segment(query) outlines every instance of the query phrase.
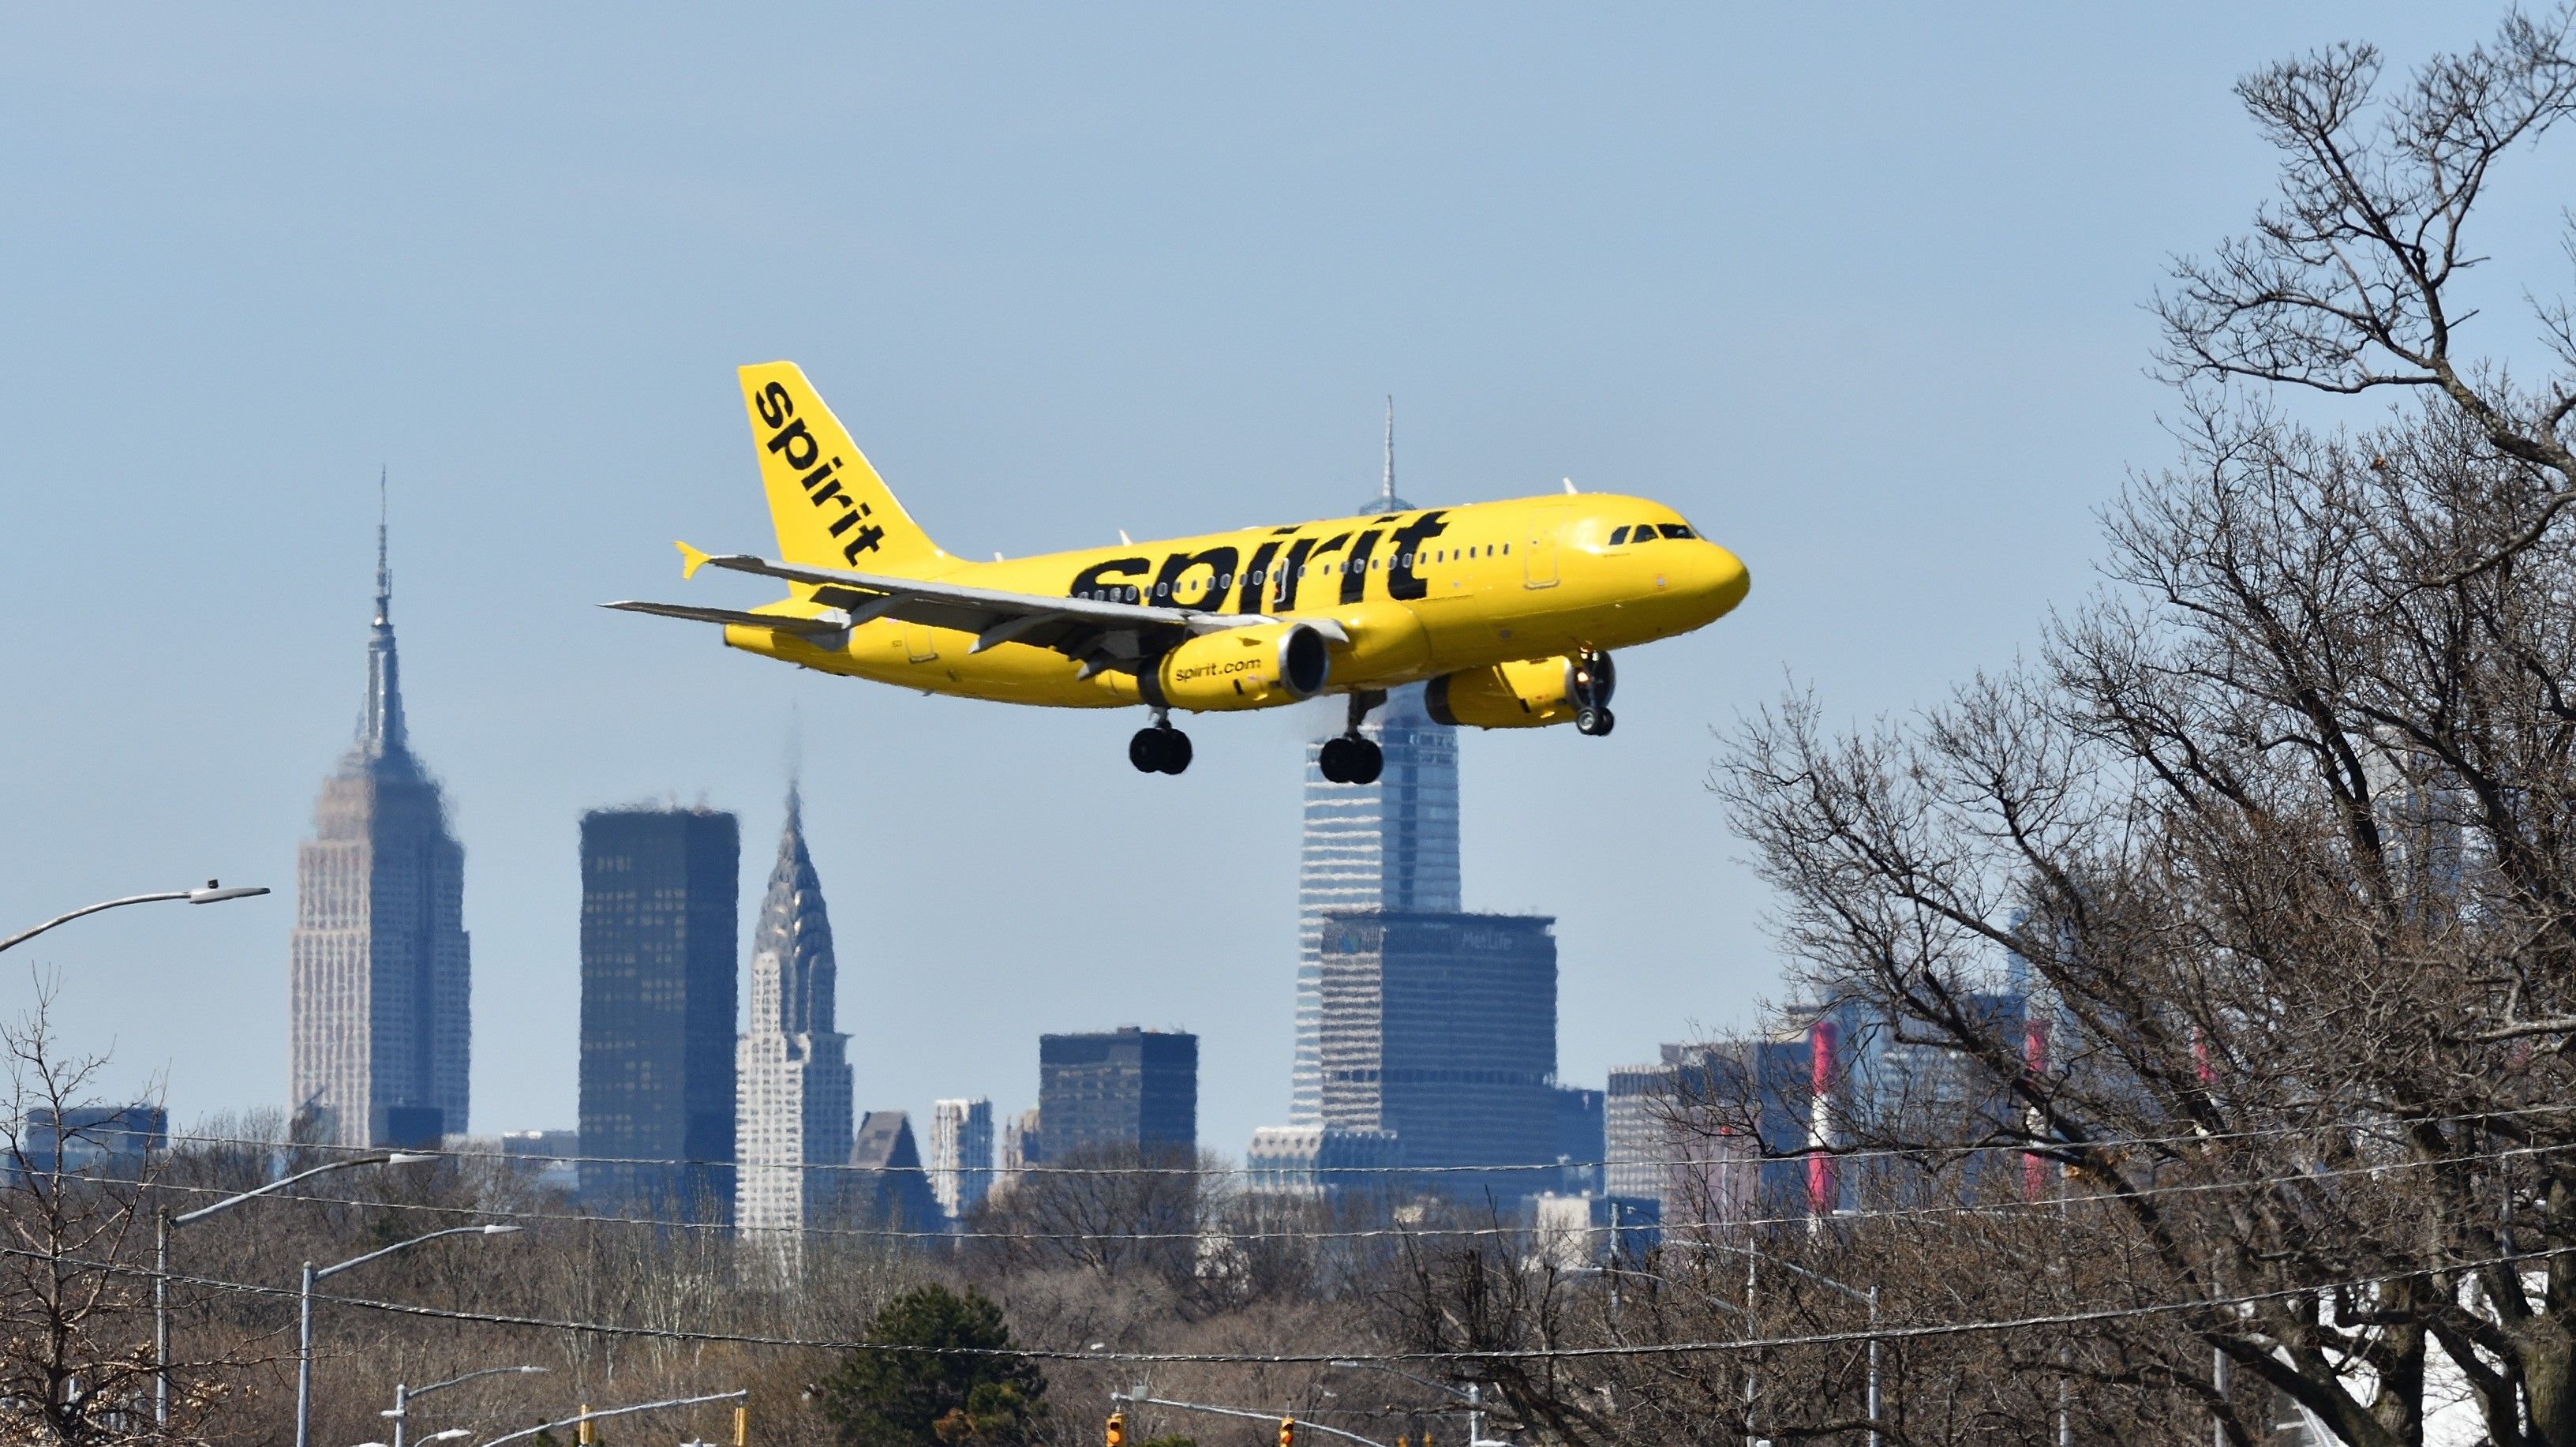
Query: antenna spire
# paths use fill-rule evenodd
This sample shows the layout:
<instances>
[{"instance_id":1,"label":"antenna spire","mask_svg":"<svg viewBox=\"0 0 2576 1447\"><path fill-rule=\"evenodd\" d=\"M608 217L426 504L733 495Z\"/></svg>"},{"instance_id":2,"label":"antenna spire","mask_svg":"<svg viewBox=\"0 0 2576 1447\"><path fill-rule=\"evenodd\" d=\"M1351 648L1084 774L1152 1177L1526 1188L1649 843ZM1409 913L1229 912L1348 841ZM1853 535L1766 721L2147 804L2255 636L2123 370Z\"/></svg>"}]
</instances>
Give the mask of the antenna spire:
<instances>
[{"instance_id":1,"label":"antenna spire","mask_svg":"<svg viewBox=\"0 0 2576 1447\"><path fill-rule=\"evenodd\" d=\"M389 624L390 582L388 534L387 469L380 463L379 496L378 562L376 573L376 603L375 624L380 627Z\"/></svg>"},{"instance_id":2,"label":"antenna spire","mask_svg":"<svg viewBox=\"0 0 2576 1447\"><path fill-rule=\"evenodd\" d=\"M1390 394L1386 399L1384 455L1384 467L1380 494L1359 508L1361 515L1384 515L1408 510L1413 506L1395 493L1394 423L1393 400Z\"/></svg>"},{"instance_id":3,"label":"antenna spire","mask_svg":"<svg viewBox=\"0 0 2576 1447\"><path fill-rule=\"evenodd\" d=\"M1393 403L1391 393L1386 399L1384 461L1381 501L1389 511L1394 510L1395 498L1395 467Z\"/></svg>"},{"instance_id":4,"label":"antenna spire","mask_svg":"<svg viewBox=\"0 0 2576 1447\"><path fill-rule=\"evenodd\" d=\"M368 681L358 729L358 754L373 761L408 756L400 701L394 631L390 621L390 578L388 532L388 470L380 465L378 548L374 615L368 645Z\"/></svg>"}]
</instances>

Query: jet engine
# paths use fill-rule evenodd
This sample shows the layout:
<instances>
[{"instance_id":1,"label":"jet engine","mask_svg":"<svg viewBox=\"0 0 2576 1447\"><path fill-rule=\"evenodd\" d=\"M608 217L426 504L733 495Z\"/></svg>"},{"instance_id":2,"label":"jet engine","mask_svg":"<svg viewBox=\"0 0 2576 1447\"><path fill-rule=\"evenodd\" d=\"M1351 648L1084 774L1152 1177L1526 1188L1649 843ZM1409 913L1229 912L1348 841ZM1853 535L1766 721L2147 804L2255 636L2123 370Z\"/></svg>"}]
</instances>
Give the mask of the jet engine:
<instances>
[{"instance_id":1,"label":"jet engine","mask_svg":"<svg viewBox=\"0 0 2576 1447\"><path fill-rule=\"evenodd\" d=\"M1615 675L1607 654L1578 659L1561 656L1512 662L1437 677L1426 686L1425 709L1438 723L1489 728L1539 727L1574 721L1588 707L1601 714L1615 685Z\"/></svg>"},{"instance_id":2,"label":"jet engine","mask_svg":"<svg viewBox=\"0 0 2576 1447\"><path fill-rule=\"evenodd\" d=\"M1166 653L1141 681L1146 702L1193 711L1219 711L1257 708L1304 700L1323 690L1330 672L1326 635L1307 623L1291 622L1236 628L1194 636Z\"/></svg>"}]
</instances>

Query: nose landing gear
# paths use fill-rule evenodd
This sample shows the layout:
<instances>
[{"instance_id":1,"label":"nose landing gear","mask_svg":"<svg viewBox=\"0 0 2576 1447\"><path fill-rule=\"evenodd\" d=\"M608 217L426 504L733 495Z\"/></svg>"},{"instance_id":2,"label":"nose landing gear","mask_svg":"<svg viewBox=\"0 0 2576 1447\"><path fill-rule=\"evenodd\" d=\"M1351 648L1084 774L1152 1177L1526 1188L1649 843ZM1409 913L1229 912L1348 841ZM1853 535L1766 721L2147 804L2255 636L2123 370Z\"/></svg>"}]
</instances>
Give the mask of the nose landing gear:
<instances>
[{"instance_id":1,"label":"nose landing gear","mask_svg":"<svg viewBox=\"0 0 2576 1447\"><path fill-rule=\"evenodd\" d=\"M1169 724L1168 710L1155 709L1155 724L1137 732L1131 739L1129 754L1131 763L1139 772L1178 775L1186 770L1193 758L1193 748L1187 735Z\"/></svg>"},{"instance_id":2,"label":"nose landing gear","mask_svg":"<svg viewBox=\"0 0 2576 1447\"><path fill-rule=\"evenodd\" d=\"M1376 690L1363 690L1350 694L1348 722L1344 734L1326 741L1319 752L1318 768L1328 782L1363 785L1374 783L1381 775L1384 764L1383 751L1377 743L1362 736L1359 731L1367 713L1385 702L1386 693Z\"/></svg>"},{"instance_id":3,"label":"nose landing gear","mask_svg":"<svg viewBox=\"0 0 2576 1447\"><path fill-rule=\"evenodd\" d=\"M1615 667L1610 655L1593 651L1576 658L1572 680L1573 700L1577 707L1575 725L1579 733L1597 737L1610 735L1615 725L1615 717L1607 705L1615 687Z\"/></svg>"}]
</instances>

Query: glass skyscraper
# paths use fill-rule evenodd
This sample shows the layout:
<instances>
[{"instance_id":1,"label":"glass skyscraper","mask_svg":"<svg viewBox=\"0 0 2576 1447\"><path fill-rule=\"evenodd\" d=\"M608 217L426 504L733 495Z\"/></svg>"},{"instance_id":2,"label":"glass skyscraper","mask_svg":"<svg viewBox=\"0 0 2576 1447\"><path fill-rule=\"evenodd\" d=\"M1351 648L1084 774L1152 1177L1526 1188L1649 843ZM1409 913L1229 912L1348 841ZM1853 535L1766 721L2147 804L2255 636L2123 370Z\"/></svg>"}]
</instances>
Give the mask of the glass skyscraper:
<instances>
[{"instance_id":1,"label":"glass skyscraper","mask_svg":"<svg viewBox=\"0 0 2576 1447\"><path fill-rule=\"evenodd\" d=\"M1320 945L1325 915L1335 911L1378 910L1430 913L1456 912L1462 907L1459 852L1457 730L1433 721L1424 709L1420 684L1393 691L1361 728L1383 750L1383 773L1371 785L1341 784L1326 780L1319 765L1324 739L1310 741L1305 751L1305 782L1298 921L1299 938L1290 1123L1302 1127L1322 1124ZM1388 398L1382 492L1359 509L1362 515L1391 514L1413 508L1395 492L1393 405Z\"/></svg>"},{"instance_id":2,"label":"glass skyscraper","mask_svg":"<svg viewBox=\"0 0 2576 1447\"><path fill-rule=\"evenodd\" d=\"M1298 922L1299 936L1291 1124L1322 1124L1321 1032L1322 1018L1320 947L1327 913L1378 910L1417 914L1454 913L1461 909L1457 729L1434 721L1424 712L1420 685L1395 690L1362 729L1384 751L1384 772L1367 786L1328 782L1320 772L1320 739L1307 745Z\"/></svg>"},{"instance_id":3,"label":"glass skyscraper","mask_svg":"<svg viewBox=\"0 0 2576 1447\"><path fill-rule=\"evenodd\" d=\"M1346 1131L1380 1131L1396 1137L1406 1167L1528 1167L1440 1177L1427 1183L1467 1199L1513 1199L1558 1185L1556 1070L1557 961L1550 917L1387 910L1332 914L1324 920L1321 956L1321 1101L1324 1127Z\"/></svg>"}]
</instances>

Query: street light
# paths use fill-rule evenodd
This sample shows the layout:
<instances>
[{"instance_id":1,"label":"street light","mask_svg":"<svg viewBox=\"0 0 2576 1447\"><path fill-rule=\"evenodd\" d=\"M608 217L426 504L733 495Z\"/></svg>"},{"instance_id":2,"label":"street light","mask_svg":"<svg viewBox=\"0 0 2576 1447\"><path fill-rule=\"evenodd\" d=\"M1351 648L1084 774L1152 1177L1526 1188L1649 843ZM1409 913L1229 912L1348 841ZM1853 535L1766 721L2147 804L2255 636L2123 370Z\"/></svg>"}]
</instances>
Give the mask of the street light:
<instances>
[{"instance_id":1,"label":"street light","mask_svg":"<svg viewBox=\"0 0 2576 1447\"><path fill-rule=\"evenodd\" d=\"M547 1374L550 1369L536 1366L522 1365L484 1368L414 1389L397 1382L395 1389L395 1404L391 1410L379 1414L394 1421L391 1447L404 1447L409 1402L417 1397L487 1376L502 1374ZM445 1440L472 1433L463 1429L452 1429L420 1440L424 1443Z\"/></svg>"},{"instance_id":2,"label":"street light","mask_svg":"<svg viewBox=\"0 0 2576 1447\"><path fill-rule=\"evenodd\" d=\"M459 1235L491 1236L517 1233L524 1228L509 1224L489 1224L481 1226L454 1227L430 1232L318 1270L310 1261L303 1264L299 1305L299 1362L297 1384L296 1447L310 1447L309 1424L311 1360L311 1317L313 1288L318 1281L428 1241Z\"/></svg>"},{"instance_id":3,"label":"street light","mask_svg":"<svg viewBox=\"0 0 2576 1447\"><path fill-rule=\"evenodd\" d=\"M207 1206L174 1216L164 1207L156 1213L156 1271L154 1285L155 1426L166 1429L168 1423L167 1374L169 1343L167 1294L170 1230L325 1173L367 1165L403 1165L435 1160L432 1154L394 1151L370 1154L331 1162L240 1193Z\"/></svg>"},{"instance_id":4,"label":"street light","mask_svg":"<svg viewBox=\"0 0 2576 1447\"><path fill-rule=\"evenodd\" d=\"M210 878L204 887L197 889L151 893L111 899L68 912L0 941L0 951L4 951L56 927L83 916L122 906L161 901L183 901L194 904L204 904L269 894L267 887L225 887Z\"/></svg>"}]
</instances>

